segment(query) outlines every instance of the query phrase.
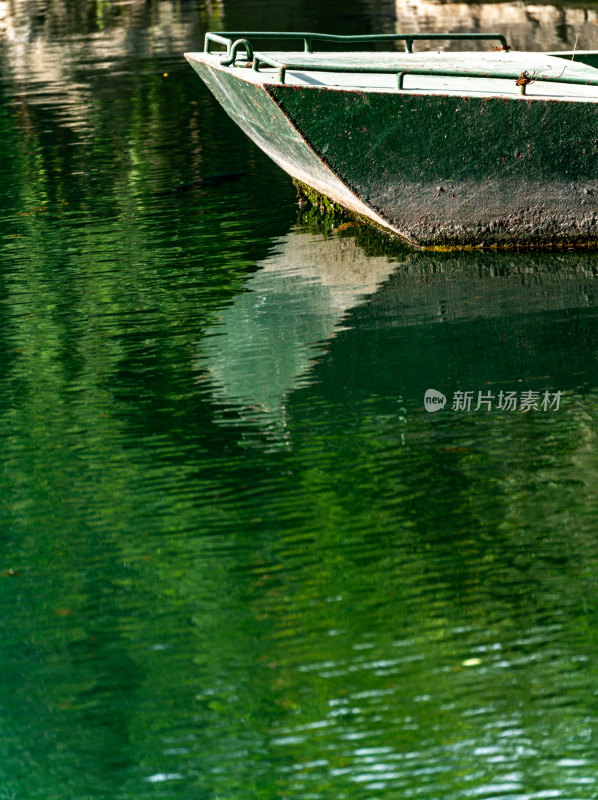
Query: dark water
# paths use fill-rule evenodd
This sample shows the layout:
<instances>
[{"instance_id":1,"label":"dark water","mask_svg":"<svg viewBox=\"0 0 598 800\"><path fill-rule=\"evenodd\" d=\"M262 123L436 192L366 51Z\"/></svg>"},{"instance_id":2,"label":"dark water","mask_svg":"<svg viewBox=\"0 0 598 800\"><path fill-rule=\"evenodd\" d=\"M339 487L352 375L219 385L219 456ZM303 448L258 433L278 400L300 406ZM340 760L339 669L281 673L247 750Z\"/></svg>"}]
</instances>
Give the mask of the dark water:
<instances>
[{"instance_id":1,"label":"dark water","mask_svg":"<svg viewBox=\"0 0 598 800\"><path fill-rule=\"evenodd\" d=\"M86 800L163 797L190 800L374 800L471 798L592 800L598 796L598 639L596 596L598 580L598 254L422 254L394 246L356 228L298 213L291 182L229 124L180 55L199 46L204 30L238 26L372 32L412 25L434 28L431 6L378 5L157 2L0 3L0 281L0 438L0 799ZM535 40L569 44L578 24L591 41L593 8L498 5L513 34L525 37L525 14ZM500 392L537 392L537 410L497 409ZM431 387L446 394L447 406L433 415L424 409L424 392ZM471 411L451 410L459 391L472 391ZM473 6L472 28L490 7Z\"/></svg>"}]
</instances>

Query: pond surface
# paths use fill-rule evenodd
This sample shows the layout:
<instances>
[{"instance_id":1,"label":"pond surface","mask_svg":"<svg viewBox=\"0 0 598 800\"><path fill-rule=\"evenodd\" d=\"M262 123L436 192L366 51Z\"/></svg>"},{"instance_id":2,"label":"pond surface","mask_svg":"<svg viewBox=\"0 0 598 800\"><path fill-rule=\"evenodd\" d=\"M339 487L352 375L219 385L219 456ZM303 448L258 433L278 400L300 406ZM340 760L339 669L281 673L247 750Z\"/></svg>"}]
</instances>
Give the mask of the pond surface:
<instances>
[{"instance_id":1,"label":"pond surface","mask_svg":"<svg viewBox=\"0 0 598 800\"><path fill-rule=\"evenodd\" d=\"M595 7L386 3L196 2L0 2L0 282L0 439L0 799L55 800L202 800L595 799L598 795L598 448L598 253L419 253L355 227L298 208L291 180L251 145L215 104L180 54L199 47L205 30L241 27L366 32L445 29L451 8L458 30L504 26L517 46L598 47ZM428 388L446 396L445 408L431 414L423 404Z\"/></svg>"}]
</instances>

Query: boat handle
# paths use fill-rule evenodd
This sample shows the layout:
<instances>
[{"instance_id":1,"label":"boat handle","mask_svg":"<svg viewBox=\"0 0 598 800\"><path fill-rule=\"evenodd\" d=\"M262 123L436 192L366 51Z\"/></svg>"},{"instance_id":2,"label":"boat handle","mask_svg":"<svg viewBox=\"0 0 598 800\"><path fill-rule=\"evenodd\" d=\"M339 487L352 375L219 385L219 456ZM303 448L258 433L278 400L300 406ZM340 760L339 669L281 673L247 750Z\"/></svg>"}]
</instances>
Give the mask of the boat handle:
<instances>
[{"instance_id":1,"label":"boat handle","mask_svg":"<svg viewBox=\"0 0 598 800\"><path fill-rule=\"evenodd\" d=\"M227 54L220 62L222 66L229 66L235 63L237 57L238 51L244 48L245 50L248 62L252 62L254 57L253 54L253 49L251 43L246 39L242 38L234 41L231 45Z\"/></svg>"}]
</instances>

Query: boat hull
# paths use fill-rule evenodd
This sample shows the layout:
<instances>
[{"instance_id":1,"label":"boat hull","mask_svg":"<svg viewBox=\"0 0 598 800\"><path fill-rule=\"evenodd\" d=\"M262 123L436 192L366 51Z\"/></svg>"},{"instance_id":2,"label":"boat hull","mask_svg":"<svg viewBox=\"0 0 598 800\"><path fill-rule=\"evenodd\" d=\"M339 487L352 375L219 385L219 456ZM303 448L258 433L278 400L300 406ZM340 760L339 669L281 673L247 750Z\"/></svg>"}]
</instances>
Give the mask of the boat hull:
<instances>
[{"instance_id":1,"label":"boat hull","mask_svg":"<svg viewBox=\"0 0 598 800\"><path fill-rule=\"evenodd\" d=\"M508 248L592 246L598 245L598 103L515 97L462 96L388 91L371 92L358 89L259 82L242 77L249 71L193 61L190 62L230 116L273 160L295 178L344 207L422 248Z\"/></svg>"},{"instance_id":2,"label":"boat hull","mask_svg":"<svg viewBox=\"0 0 598 800\"><path fill-rule=\"evenodd\" d=\"M326 164L305 139L295 125L285 114L275 99L268 91L266 86L237 78L227 70L197 61L191 61L192 65L203 81L228 114L249 137L276 163L294 178L332 200L357 215L364 216L384 228L389 228L388 223L354 193Z\"/></svg>"}]
</instances>

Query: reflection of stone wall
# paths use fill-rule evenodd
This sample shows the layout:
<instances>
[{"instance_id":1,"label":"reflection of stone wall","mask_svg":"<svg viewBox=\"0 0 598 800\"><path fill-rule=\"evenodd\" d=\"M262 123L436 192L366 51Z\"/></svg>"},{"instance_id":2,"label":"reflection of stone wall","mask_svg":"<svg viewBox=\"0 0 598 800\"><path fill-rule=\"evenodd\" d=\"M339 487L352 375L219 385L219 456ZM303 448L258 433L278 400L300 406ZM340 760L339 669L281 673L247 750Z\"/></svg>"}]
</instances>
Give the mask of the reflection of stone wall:
<instances>
[{"instance_id":1,"label":"reflection of stone wall","mask_svg":"<svg viewBox=\"0 0 598 800\"><path fill-rule=\"evenodd\" d=\"M10 16L9 11L8 2L0 1L0 38L5 34L10 22Z\"/></svg>"},{"instance_id":2,"label":"reflection of stone wall","mask_svg":"<svg viewBox=\"0 0 598 800\"><path fill-rule=\"evenodd\" d=\"M8 41L64 38L69 35L102 34L119 29L146 29L153 26L160 28L184 16L193 17L194 13L181 13L180 4L173 0L128 0L124 3L107 0L0 0L0 40ZM216 25L221 16L223 0L206 0L200 10L195 6L196 15L203 15L208 23L212 11Z\"/></svg>"},{"instance_id":3,"label":"reflection of stone wall","mask_svg":"<svg viewBox=\"0 0 598 800\"><path fill-rule=\"evenodd\" d=\"M514 48L534 50L572 49L578 35L578 49L598 49L598 7L589 0L586 8L549 5L537 5L514 2L483 3L443 2L439 0L396 0L396 30L402 32L502 32ZM451 45L451 49L465 49L462 45ZM448 49L448 44L439 42L441 49ZM488 45L480 44L479 49L487 49Z\"/></svg>"},{"instance_id":4,"label":"reflection of stone wall","mask_svg":"<svg viewBox=\"0 0 598 800\"><path fill-rule=\"evenodd\" d=\"M61 113L63 125L86 127L97 83L112 79L114 74L120 75L122 80L130 81L130 63L157 57L164 72L168 71L170 59L182 59L181 53L192 43L201 42L206 21L201 15L208 8L186 4L183 13L177 0L133 0L122 5L81 0L0 0L0 67L5 83L11 86L21 101L53 107ZM212 0L212 6L217 6L222 0Z\"/></svg>"},{"instance_id":5,"label":"reflection of stone wall","mask_svg":"<svg viewBox=\"0 0 598 800\"><path fill-rule=\"evenodd\" d=\"M151 31L158 45L166 37L173 38L176 43L186 43L188 33L181 24L182 19L189 21L201 17L201 12L189 5L183 14L179 3L174 0L157 0L150 2L143 0L130 0L123 4L97 0L0 0L0 42L5 46L18 43L31 44L40 40L57 42L86 36L91 38L85 43L98 50L109 39L118 38L118 32L135 31ZM212 0L201 7L205 18L202 22L210 22L209 9L216 6L220 7L223 0ZM220 14L215 13L216 24ZM98 48L94 47L97 38Z\"/></svg>"}]
</instances>

